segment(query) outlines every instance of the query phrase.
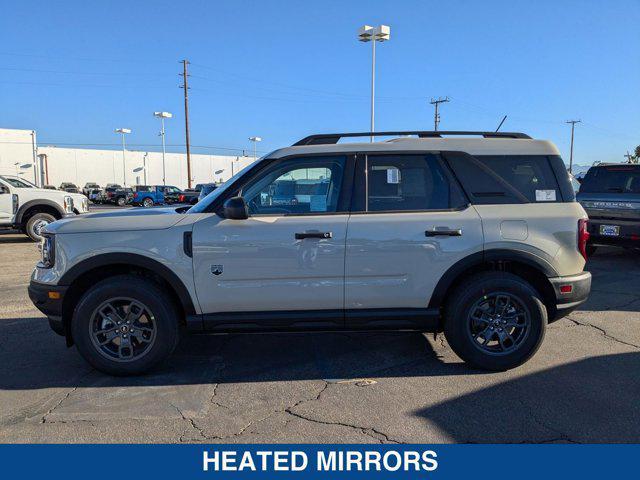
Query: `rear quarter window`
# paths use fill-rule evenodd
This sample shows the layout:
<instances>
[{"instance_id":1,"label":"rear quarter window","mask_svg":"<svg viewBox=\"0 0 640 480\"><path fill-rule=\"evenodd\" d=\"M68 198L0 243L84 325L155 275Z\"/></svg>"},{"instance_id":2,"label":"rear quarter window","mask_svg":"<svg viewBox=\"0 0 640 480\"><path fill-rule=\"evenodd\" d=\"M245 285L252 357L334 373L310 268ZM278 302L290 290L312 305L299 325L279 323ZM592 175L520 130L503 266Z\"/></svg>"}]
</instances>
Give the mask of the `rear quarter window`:
<instances>
[{"instance_id":1,"label":"rear quarter window","mask_svg":"<svg viewBox=\"0 0 640 480\"><path fill-rule=\"evenodd\" d=\"M547 156L519 155L496 155L488 156L482 155L474 156L463 154L446 155L449 163L471 200L475 204L547 203L564 201L563 193L559 185L557 177ZM566 170L560 168L560 173L566 176L565 182L569 182Z\"/></svg>"}]
</instances>

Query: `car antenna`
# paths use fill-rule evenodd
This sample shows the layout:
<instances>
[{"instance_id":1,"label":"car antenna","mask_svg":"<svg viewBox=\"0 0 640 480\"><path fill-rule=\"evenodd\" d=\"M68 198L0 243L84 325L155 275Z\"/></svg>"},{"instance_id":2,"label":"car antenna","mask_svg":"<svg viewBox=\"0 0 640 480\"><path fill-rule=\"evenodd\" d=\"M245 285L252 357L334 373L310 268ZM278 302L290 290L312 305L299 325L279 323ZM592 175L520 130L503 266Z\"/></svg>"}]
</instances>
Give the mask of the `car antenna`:
<instances>
[{"instance_id":1,"label":"car antenna","mask_svg":"<svg viewBox=\"0 0 640 480\"><path fill-rule=\"evenodd\" d=\"M498 132L501 127L505 121L507 117L507 115L504 115L504 116L501 121L497 128L496 128L495 132Z\"/></svg>"}]
</instances>

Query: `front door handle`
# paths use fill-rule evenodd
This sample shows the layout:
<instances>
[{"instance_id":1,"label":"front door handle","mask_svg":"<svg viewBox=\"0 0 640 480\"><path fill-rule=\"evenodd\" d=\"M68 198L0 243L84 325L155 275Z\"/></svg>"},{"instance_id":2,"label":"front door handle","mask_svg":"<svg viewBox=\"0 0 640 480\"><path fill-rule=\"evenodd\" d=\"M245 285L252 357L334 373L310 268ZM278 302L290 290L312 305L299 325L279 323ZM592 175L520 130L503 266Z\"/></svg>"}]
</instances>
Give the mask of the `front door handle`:
<instances>
[{"instance_id":1,"label":"front door handle","mask_svg":"<svg viewBox=\"0 0 640 480\"><path fill-rule=\"evenodd\" d=\"M440 236L462 236L462 228L455 229L451 229L444 227L436 227L432 229L425 231L425 236L429 237Z\"/></svg>"},{"instance_id":2,"label":"front door handle","mask_svg":"<svg viewBox=\"0 0 640 480\"><path fill-rule=\"evenodd\" d=\"M332 232L306 232L302 233L295 233L295 238L296 240L300 240L308 238L327 239L333 238L332 237Z\"/></svg>"}]
</instances>

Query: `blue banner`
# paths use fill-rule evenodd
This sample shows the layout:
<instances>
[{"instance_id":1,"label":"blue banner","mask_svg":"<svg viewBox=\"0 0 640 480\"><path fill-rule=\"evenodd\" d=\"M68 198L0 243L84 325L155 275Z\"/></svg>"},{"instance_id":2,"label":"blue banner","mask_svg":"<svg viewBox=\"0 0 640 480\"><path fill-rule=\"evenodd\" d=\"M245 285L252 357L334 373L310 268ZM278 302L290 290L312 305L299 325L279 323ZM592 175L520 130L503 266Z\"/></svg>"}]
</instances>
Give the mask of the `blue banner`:
<instances>
[{"instance_id":1,"label":"blue banner","mask_svg":"<svg viewBox=\"0 0 640 480\"><path fill-rule=\"evenodd\" d=\"M638 445L331 445L266 445L0 445L0 459L3 478L47 478L53 475L71 479L154 478L174 478L272 479L278 477L294 479L337 478L369 478L392 479L424 478L461 479L469 476L496 479L601 478L638 477L637 460L640 449Z\"/></svg>"}]
</instances>

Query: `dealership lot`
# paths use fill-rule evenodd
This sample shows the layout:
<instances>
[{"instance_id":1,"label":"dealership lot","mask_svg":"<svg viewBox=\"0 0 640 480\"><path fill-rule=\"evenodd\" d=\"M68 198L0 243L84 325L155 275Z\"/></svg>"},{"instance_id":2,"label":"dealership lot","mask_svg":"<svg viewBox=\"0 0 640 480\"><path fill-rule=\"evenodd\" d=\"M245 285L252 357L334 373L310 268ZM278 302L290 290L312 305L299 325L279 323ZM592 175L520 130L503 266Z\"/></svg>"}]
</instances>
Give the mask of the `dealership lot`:
<instances>
[{"instance_id":1,"label":"dealership lot","mask_svg":"<svg viewBox=\"0 0 640 480\"><path fill-rule=\"evenodd\" d=\"M468 369L451 351L443 338L410 333L186 336L169 362L151 375L137 378L111 378L94 371L48 327L45 317L29 302L26 287L38 254L36 246L21 234L1 233L0 242L0 442L466 442L640 442L640 255L626 250L600 249L586 267L594 274L591 299L578 311L549 327L542 348L532 360L521 367L505 373L489 373Z\"/></svg>"}]
</instances>

